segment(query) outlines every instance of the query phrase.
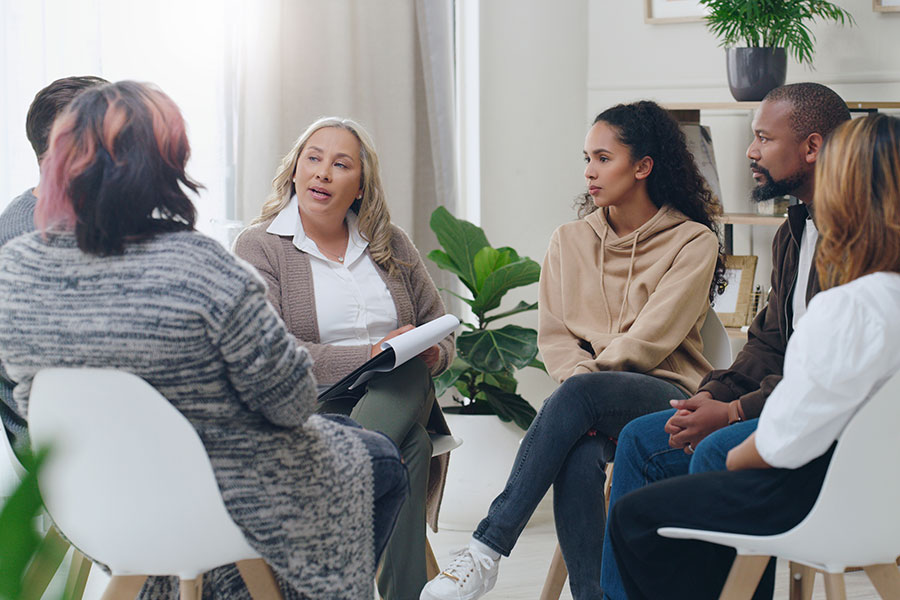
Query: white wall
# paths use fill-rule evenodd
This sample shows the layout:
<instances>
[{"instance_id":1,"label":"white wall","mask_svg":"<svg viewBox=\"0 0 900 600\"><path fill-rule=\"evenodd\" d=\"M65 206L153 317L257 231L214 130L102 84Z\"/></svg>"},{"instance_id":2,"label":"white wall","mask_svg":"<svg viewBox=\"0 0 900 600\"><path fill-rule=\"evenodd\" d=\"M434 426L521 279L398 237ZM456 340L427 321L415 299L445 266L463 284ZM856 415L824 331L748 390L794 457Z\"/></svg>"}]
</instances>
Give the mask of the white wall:
<instances>
[{"instance_id":1,"label":"white wall","mask_svg":"<svg viewBox=\"0 0 900 600\"><path fill-rule=\"evenodd\" d=\"M481 80L481 224L493 246L511 246L521 254L542 261L550 235L557 226L574 218L573 200L584 188L582 152L584 138L589 121L585 115L585 79L587 71L588 0L549 2L542 0L482 0L481 5ZM555 387L549 377L533 369L525 369L520 376L519 392L537 407ZM503 304L511 306L520 300L535 301L538 293L536 284L510 293ZM535 312L507 320L525 326L537 327Z\"/></svg>"}]
</instances>

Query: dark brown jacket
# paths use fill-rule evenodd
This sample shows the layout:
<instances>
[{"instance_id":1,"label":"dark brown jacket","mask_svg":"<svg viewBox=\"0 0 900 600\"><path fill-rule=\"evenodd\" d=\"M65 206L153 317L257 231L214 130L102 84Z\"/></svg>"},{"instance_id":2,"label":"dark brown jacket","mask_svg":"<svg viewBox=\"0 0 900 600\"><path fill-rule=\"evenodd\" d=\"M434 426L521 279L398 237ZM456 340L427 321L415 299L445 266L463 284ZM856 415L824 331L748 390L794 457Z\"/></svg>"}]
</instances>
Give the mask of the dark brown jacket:
<instances>
[{"instance_id":1,"label":"dark brown jacket","mask_svg":"<svg viewBox=\"0 0 900 600\"><path fill-rule=\"evenodd\" d=\"M756 317L750 327L747 342L729 369L711 371L701 383L700 390L710 392L715 399L728 402L739 398L745 419L758 418L767 398L782 377L785 351L788 340L793 332L792 322L793 293L798 273L800 242L808 212L804 204L790 207L787 221L778 228L773 241L773 265L771 279L772 286L767 305ZM807 303L820 289L814 263L810 270L806 296Z\"/></svg>"}]
</instances>

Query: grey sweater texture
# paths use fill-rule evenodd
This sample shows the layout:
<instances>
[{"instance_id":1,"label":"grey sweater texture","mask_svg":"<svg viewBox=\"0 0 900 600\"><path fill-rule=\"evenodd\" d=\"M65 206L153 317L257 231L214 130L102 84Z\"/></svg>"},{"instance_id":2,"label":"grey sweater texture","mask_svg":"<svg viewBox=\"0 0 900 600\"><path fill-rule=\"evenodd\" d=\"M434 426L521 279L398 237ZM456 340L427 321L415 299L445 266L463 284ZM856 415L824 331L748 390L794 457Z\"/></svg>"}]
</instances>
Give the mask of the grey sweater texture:
<instances>
[{"instance_id":1,"label":"grey sweater texture","mask_svg":"<svg viewBox=\"0 0 900 600\"><path fill-rule=\"evenodd\" d=\"M20 413L27 417L30 384L38 369L55 366L120 368L139 375L160 391L195 427L210 457L228 511L251 543L272 567L292 598L372 599L374 574L372 469L368 453L354 430L313 415L316 386L309 353L297 343L266 299L264 284L252 269L209 238L193 232L168 233L127 247L123 256L97 257L79 251L72 233L30 234L17 238L0 249L0 358L17 385L13 393Z\"/></svg>"}]
</instances>

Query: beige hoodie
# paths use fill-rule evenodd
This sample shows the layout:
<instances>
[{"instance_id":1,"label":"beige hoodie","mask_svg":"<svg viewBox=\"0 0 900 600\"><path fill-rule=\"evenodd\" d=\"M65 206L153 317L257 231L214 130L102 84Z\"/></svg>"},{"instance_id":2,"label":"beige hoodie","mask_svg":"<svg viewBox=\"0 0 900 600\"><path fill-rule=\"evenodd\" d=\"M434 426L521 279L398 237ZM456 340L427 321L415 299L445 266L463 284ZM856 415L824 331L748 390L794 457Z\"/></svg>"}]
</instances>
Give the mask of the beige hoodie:
<instances>
[{"instance_id":1,"label":"beige hoodie","mask_svg":"<svg viewBox=\"0 0 900 600\"><path fill-rule=\"evenodd\" d=\"M709 306L708 294L716 263L718 240L710 229L689 219L676 209L664 205L653 217L632 233L619 238L606 221L605 209L597 210L585 218L559 227L552 236L541 272L538 343L549 373L559 382L575 374L599 371L627 371L647 374L665 379L693 393L711 367L702 355L702 343L699 333Z\"/></svg>"}]
</instances>

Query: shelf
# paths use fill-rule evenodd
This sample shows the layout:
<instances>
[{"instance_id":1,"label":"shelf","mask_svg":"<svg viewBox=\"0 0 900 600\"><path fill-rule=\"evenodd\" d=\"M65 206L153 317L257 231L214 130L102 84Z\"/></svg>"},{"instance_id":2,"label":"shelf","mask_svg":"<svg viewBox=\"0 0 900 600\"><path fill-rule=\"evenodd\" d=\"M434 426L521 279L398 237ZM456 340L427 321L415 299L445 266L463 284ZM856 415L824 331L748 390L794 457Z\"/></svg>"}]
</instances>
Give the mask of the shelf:
<instances>
[{"instance_id":1,"label":"shelf","mask_svg":"<svg viewBox=\"0 0 900 600\"><path fill-rule=\"evenodd\" d=\"M720 222L727 225L761 225L780 226L784 221L786 217L782 216L760 215L753 213L725 213L719 219Z\"/></svg>"}]
</instances>

